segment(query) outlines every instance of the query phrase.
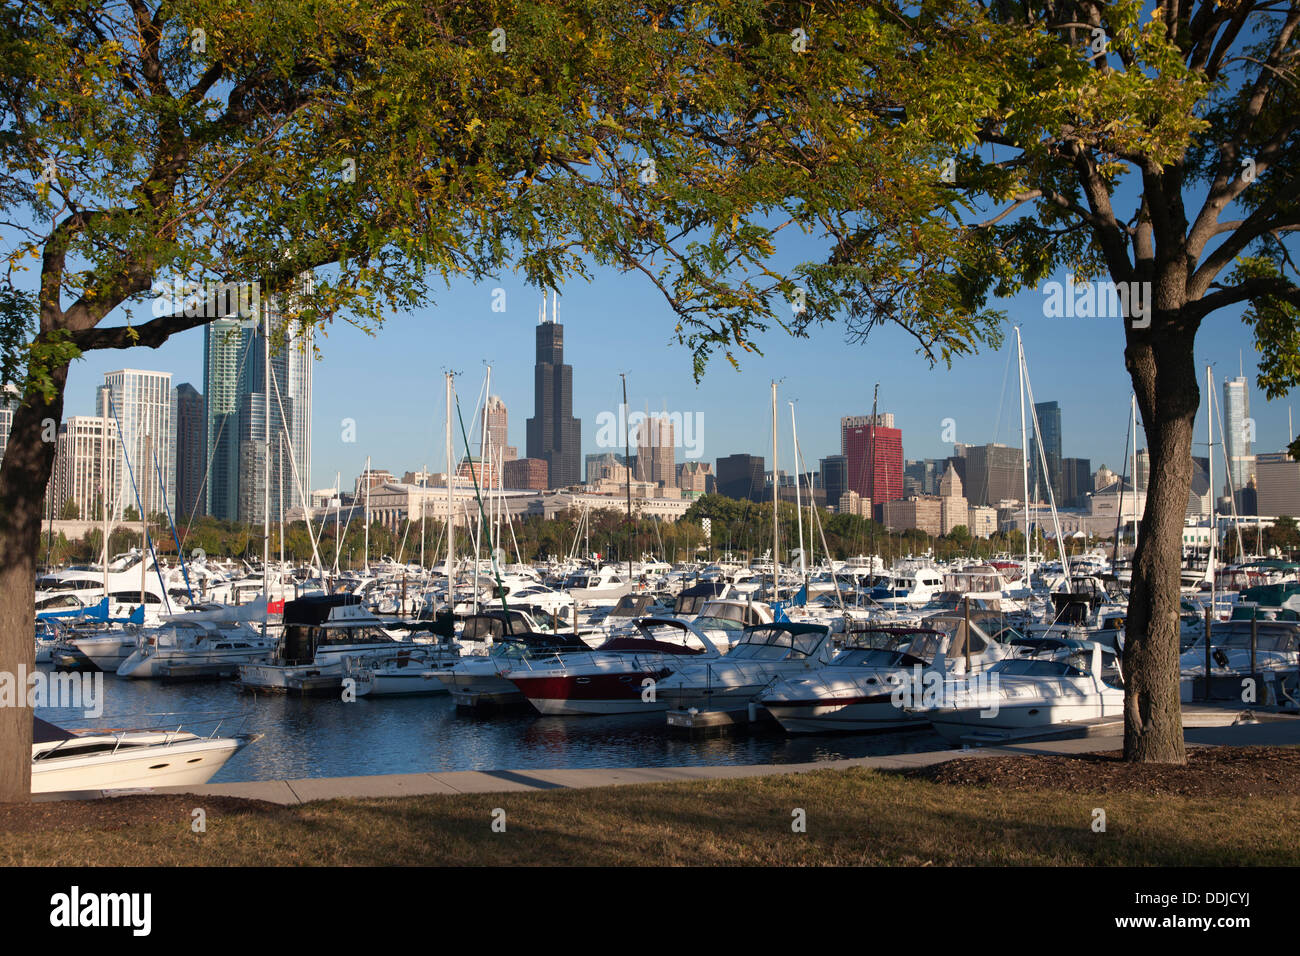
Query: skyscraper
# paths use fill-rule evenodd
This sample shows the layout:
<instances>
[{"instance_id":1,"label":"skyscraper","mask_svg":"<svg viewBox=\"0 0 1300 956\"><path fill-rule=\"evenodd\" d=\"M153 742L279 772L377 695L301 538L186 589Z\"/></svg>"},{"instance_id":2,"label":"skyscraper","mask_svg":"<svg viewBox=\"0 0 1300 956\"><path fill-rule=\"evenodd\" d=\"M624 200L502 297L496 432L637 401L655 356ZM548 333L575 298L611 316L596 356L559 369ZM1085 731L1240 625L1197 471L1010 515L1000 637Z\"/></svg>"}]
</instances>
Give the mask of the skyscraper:
<instances>
[{"instance_id":1,"label":"skyscraper","mask_svg":"<svg viewBox=\"0 0 1300 956\"><path fill-rule=\"evenodd\" d=\"M1300 516L1300 463L1290 457L1286 451L1272 453L1261 453L1258 458L1257 510L1260 515L1275 517L1288 516L1295 517Z\"/></svg>"},{"instance_id":2,"label":"skyscraper","mask_svg":"<svg viewBox=\"0 0 1300 956\"><path fill-rule=\"evenodd\" d=\"M175 437L176 519L204 513L206 503L200 495L206 463L206 429L203 398L191 384L183 383L174 388L173 413Z\"/></svg>"},{"instance_id":3,"label":"skyscraper","mask_svg":"<svg viewBox=\"0 0 1300 956\"><path fill-rule=\"evenodd\" d=\"M249 324L235 319L219 319L204 326L204 395L206 427L205 445L207 456L206 513L221 520L233 521L238 519L239 445L240 437L239 414L241 393L245 390L245 372L249 355L253 350L255 337Z\"/></svg>"},{"instance_id":4,"label":"skyscraper","mask_svg":"<svg viewBox=\"0 0 1300 956\"><path fill-rule=\"evenodd\" d=\"M77 516L83 519L100 519L104 487L111 489L116 486L117 447L118 442L116 425L112 418L85 416L69 416L60 428L55 461L55 515L61 514L70 501L74 504Z\"/></svg>"},{"instance_id":5,"label":"skyscraper","mask_svg":"<svg viewBox=\"0 0 1300 956\"><path fill-rule=\"evenodd\" d=\"M1092 491L1090 459L1072 458L1062 458L1062 475L1064 507L1080 507L1086 503L1085 495Z\"/></svg>"},{"instance_id":6,"label":"skyscraper","mask_svg":"<svg viewBox=\"0 0 1300 956\"><path fill-rule=\"evenodd\" d=\"M105 385L97 390L97 416L115 419L120 439L113 452L117 457L115 472L115 500L122 502L122 508L144 506L150 514L164 511L164 504L174 510L175 501L173 432L171 418L171 373L132 369L105 372Z\"/></svg>"},{"instance_id":7,"label":"skyscraper","mask_svg":"<svg viewBox=\"0 0 1300 956\"><path fill-rule=\"evenodd\" d=\"M1253 430L1250 423L1249 396L1246 377L1242 376L1235 379L1225 379L1223 387L1224 439L1229 465L1228 474L1232 490L1239 494L1246 488L1250 477L1254 472L1254 460L1252 456L1252 446ZM1229 494L1229 482L1225 478L1223 494Z\"/></svg>"},{"instance_id":8,"label":"skyscraper","mask_svg":"<svg viewBox=\"0 0 1300 956\"><path fill-rule=\"evenodd\" d=\"M820 459L819 465L821 476L821 483L825 491L828 503L837 506L840 499L847 489L847 459L841 454Z\"/></svg>"},{"instance_id":9,"label":"skyscraper","mask_svg":"<svg viewBox=\"0 0 1300 956\"><path fill-rule=\"evenodd\" d=\"M1029 462L1030 494L1037 501L1047 501L1049 487L1056 502L1060 506L1064 497L1061 466L1062 458L1062 436L1060 407L1056 401L1033 404L1035 416L1041 435L1041 445L1046 457L1047 471L1044 475L1039 452L1039 435L1037 430L1030 435Z\"/></svg>"},{"instance_id":10,"label":"skyscraper","mask_svg":"<svg viewBox=\"0 0 1300 956\"><path fill-rule=\"evenodd\" d=\"M904 462L901 430L894 427L894 417L892 413L877 414L874 426L870 415L841 418L841 453L846 458L847 488L862 497L871 499L873 509L885 503L902 498Z\"/></svg>"},{"instance_id":11,"label":"skyscraper","mask_svg":"<svg viewBox=\"0 0 1300 956\"><path fill-rule=\"evenodd\" d=\"M527 457L545 460L548 466L548 480L553 489L579 484L581 467L580 422L572 416L572 368L563 362L563 326L557 322L558 296L551 317L546 314L547 303L545 297L536 336L535 390L535 415L527 420Z\"/></svg>"},{"instance_id":12,"label":"skyscraper","mask_svg":"<svg viewBox=\"0 0 1300 956\"><path fill-rule=\"evenodd\" d=\"M487 416L487 432L489 439L490 453L493 460L508 461L518 459L517 448L508 445L508 410L503 400L498 396L493 395L488 399Z\"/></svg>"},{"instance_id":13,"label":"skyscraper","mask_svg":"<svg viewBox=\"0 0 1300 956\"><path fill-rule=\"evenodd\" d=\"M1134 485L1137 492L1147 492L1150 476L1150 453L1148 448L1137 449L1135 456L1135 464Z\"/></svg>"},{"instance_id":14,"label":"skyscraper","mask_svg":"<svg viewBox=\"0 0 1300 956\"><path fill-rule=\"evenodd\" d=\"M226 318L205 325L204 397L206 425L205 445L208 460L207 513L220 519L257 523L262 520L262 503L268 496L273 520L278 520L281 500L285 510L305 504L298 487L308 488L311 474L311 402L314 353L310 331L288 331L283 346L272 348L268 379L265 344L258 328L252 321ZM269 440L270 486L264 491L265 458ZM266 423L268 403L270 407L270 435ZM270 307L271 323L275 322L276 311Z\"/></svg>"},{"instance_id":15,"label":"skyscraper","mask_svg":"<svg viewBox=\"0 0 1300 956\"><path fill-rule=\"evenodd\" d=\"M666 415L649 415L638 423L636 431L637 456L636 481L662 483L667 487L677 486L674 450L674 425Z\"/></svg>"},{"instance_id":16,"label":"skyscraper","mask_svg":"<svg viewBox=\"0 0 1300 956\"><path fill-rule=\"evenodd\" d=\"M967 447L964 489L970 504L997 507L1002 500L1024 501L1024 470L1021 449L993 443L980 446Z\"/></svg>"},{"instance_id":17,"label":"skyscraper","mask_svg":"<svg viewBox=\"0 0 1300 956\"><path fill-rule=\"evenodd\" d=\"M764 494L764 485L765 459L747 454L735 454L717 460L716 475L717 494L739 500L762 501Z\"/></svg>"},{"instance_id":18,"label":"skyscraper","mask_svg":"<svg viewBox=\"0 0 1300 956\"><path fill-rule=\"evenodd\" d=\"M315 357L312 328L308 327L294 332L286 342L288 383L287 395L281 387L281 393L286 400L285 413L289 415L290 423L284 447L284 505L286 509L305 506L311 503L301 495L310 494L312 461L312 386ZM293 412L289 412L288 401L293 404ZM296 469L297 480L293 477Z\"/></svg>"}]
</instances>

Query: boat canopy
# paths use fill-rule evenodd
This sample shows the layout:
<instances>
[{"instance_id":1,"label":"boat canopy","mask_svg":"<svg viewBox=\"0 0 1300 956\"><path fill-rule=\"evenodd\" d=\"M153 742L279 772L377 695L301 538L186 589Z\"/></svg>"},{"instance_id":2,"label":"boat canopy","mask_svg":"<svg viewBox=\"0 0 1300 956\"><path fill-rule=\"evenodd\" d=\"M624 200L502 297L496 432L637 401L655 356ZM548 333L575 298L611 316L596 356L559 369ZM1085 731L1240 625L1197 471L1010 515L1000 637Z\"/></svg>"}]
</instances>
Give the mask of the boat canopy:
<instances>
[{"instance_id":1,"label":"boat canopy","mask_svg":"<svg viewBox=\"0 0 1300 956\"><path fill-rule=\"evenodd\" d=\"M333 610L340 607L359 605L362 599L355 594L332 594L328 595L310 595L286 602L284 612L284 626L303 625L309 626L324 624L329 618Z\"/></svg>"}]
</instances>

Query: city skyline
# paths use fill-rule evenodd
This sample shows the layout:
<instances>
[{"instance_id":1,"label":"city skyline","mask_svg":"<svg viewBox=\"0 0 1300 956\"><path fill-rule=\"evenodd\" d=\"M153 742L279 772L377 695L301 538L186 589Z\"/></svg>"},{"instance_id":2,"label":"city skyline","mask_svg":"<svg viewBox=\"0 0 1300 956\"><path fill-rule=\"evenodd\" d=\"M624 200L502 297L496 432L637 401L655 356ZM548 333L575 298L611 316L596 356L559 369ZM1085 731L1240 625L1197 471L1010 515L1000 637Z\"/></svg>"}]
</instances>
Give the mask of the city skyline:
<instances>
[{"instance_id":1,"label":"city skyline","mask_svg":"<svg viewBox=\"0 0 1300 956\"><path fill-rule=\"evenodd\" d=\"M700 461L714 462L733 453L770 456L770 379L780 379L780 458L791 461L788 400L795 400L802 457L811 462L839 452L839 418L870 413L872 380L881 379L881 407L893 409L902 432L905 460L948 457L953 445L942 440L945 419L954 419L956 439L964 444L1020 444L1018 397L1007 346L931 370L894 331L884 328L868 347L844 348L840 330L830 328L810 339L793 339L778 330L762 338L763 356L746 356L738 375L723 361L714 361L698 386L692 381L689 351L671 342L671 326L659 313L615 326L600 322L602 281L566 294L567 363L574 368L574 416L582 422L581 455L598 453L596 417L602 412L616 413L622 401L618 371L628 367L629 401L703 415ZM367 454L397 473L426 466L442 470L442 389L429 387L427 343L439 340L438 316L458 312L489 289L465 285L438 307L421 310L429 322L398 315L375 337L339 323L322 336L311 425L314 430L312 489L332 486L336 470L350 477L361 472ZM1052 346L1079 324L1030 318L1024 324L1027 357L1039 399L1058 402L1062 410L1063 458L1081 458L1122 471L1128 415L1129 382L1121 358L1122 329L1092 319L1095 333L1066 356ZM459 372L467 422L485 360L494 364L493 390L509 407L521 410L511 425L510 444L523 446L521 420L532 406L529 343L536 330L535 289L511 288L511 301L535 303L530 318L517 306L497 317L502 327L489 341L455 339L436 361ZM202 329L183 334L157 351L127 350L113 363L96 354L73 366L64 416L95 413L87 377L148 356L153 368L172 371L173 381L202 382ZM1247 380L1255 394L1257 451L1281 450L1286 445L1287 401L1264 403L1247 364ZM1202 354L1237 372L1237 352L1250 346L1248 330L1228 319L1206 329ZM357 389L351 380L378 365L386 366L381 386ZM1205 453L1203 408L1196 422L1197 454ZM905 350L892 364L880 361L881 346ZM640 366L631 361L629 342L659 347L636 350ZM343 441L343 420L355 422L353 441Z\"/></svg>"}]
</instances>

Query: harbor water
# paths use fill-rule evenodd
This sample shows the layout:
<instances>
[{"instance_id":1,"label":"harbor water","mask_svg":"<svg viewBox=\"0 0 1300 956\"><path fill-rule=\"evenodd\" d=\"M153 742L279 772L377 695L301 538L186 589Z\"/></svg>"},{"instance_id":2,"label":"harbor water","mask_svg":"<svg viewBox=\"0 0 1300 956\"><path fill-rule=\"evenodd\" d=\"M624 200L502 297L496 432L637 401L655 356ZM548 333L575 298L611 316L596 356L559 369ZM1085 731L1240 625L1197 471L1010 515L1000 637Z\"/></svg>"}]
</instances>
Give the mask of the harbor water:
<instances>
[{"instance_id":1,"label":"harbor water","mask_svg":"<svg viewBox=\"0 0 1300 956\"><path fill-rule=\"evenodd\" d=\"M123 727L147 722L141 715L176 714L173 725L189 714L242 714L242 731L265 735L233 757L213 779L212 783L421 772L779 764L945 749L944 740L929 730L871 735L787 736L773 725L722 737L687 739L669 735L664 713L597 717L547 717L519 711L480 717L456 710L449 696L362 698L350 703L334 698L306 698L242 694L234 681L178 683L128 680L105 674L103 716L94 726ZM81 710L39 708L36 715L68 729L90 726ZM221 734L240 729L238 721L224 723ZM213 724L194 723L194 731L207 733ZM147 717L148 726L164 726L168 721Z\"/></svg>"}]
</instances>

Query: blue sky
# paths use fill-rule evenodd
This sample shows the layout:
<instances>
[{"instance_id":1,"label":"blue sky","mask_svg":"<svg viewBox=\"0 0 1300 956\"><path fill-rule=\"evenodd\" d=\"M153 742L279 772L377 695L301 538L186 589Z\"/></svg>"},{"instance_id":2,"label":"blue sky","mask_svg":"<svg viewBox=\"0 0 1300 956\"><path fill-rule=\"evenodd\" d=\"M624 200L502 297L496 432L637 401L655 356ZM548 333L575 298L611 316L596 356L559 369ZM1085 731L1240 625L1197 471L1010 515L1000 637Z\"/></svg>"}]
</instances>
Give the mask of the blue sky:
<instances>
[{"instance_id":1,"label":"blue sky","mask_svg":"<svg viewBox=\"0 0 1300 956\"><path fill-rule=\"evenodd\" d=\"M561 305L567 360L574 368L574 412L582 421L583 452L597 452L597 415L616 411L622 398L619 372L626 371L632 411L649 408L702 415L701 458L706 461L743 451L771 458L770 380L779 380L780 466L792 465L788 401L795 401L801 449L808 461L839 452L839 416L870 413L873 385L880 382L880 409L895 413L908 459L950 454L941 436L943 418L955 419L957 441L977 444L992 441L1020 445L1013 334L999 352L986 352L932 369L914 352L911 337L893 327L876 330L864 346L847 342L842 325L825 326L807 339L794 339L777 327L757 339L765 355L744 355L739 372L717 357L698 386L692 379L691 354L672 340L672 313L643 276L608 271L567 286ZM426 466L442 470L443 369L461 372L457 385L466 419L481 390L485 361L493 364L492 389L508 406L510 441L525 453L525 421L533 412L534 333L541 296L510 275L498 283L452 285L433 306L391 317L374 337L341 322L319 340L321 357L314 368L313 488L332 487L336 470L347 487L371 455L374 466L398 473ZM1061 404L1064 454L1119 467L1125 445L1130 387L1122 356L1123 334L1118 319L1043 317L1043 295L1030 291L1002 304L1011 322L1020 322L1036 400ZM1287 443L1287 399L1267 405L1254 384L1256 352L1238 311L1224 311L1208 319L1198 338L1198 364L1214 363L1219 397L1224 376L1236 376L1242 352L1258 431L1257 451L1279 450ZM164 370L202 390L202 330L179 335L161 348L95 353L74 364L69 377L65 415L93 413L93 390L107 370L128 367ZM506 289L506 312L492 312L492 289ZM343 443L341 421L356 420L356 443ZM1203 415L1197 421L1197 442L1205 442Z\"/></svg>"}]
</instances>

